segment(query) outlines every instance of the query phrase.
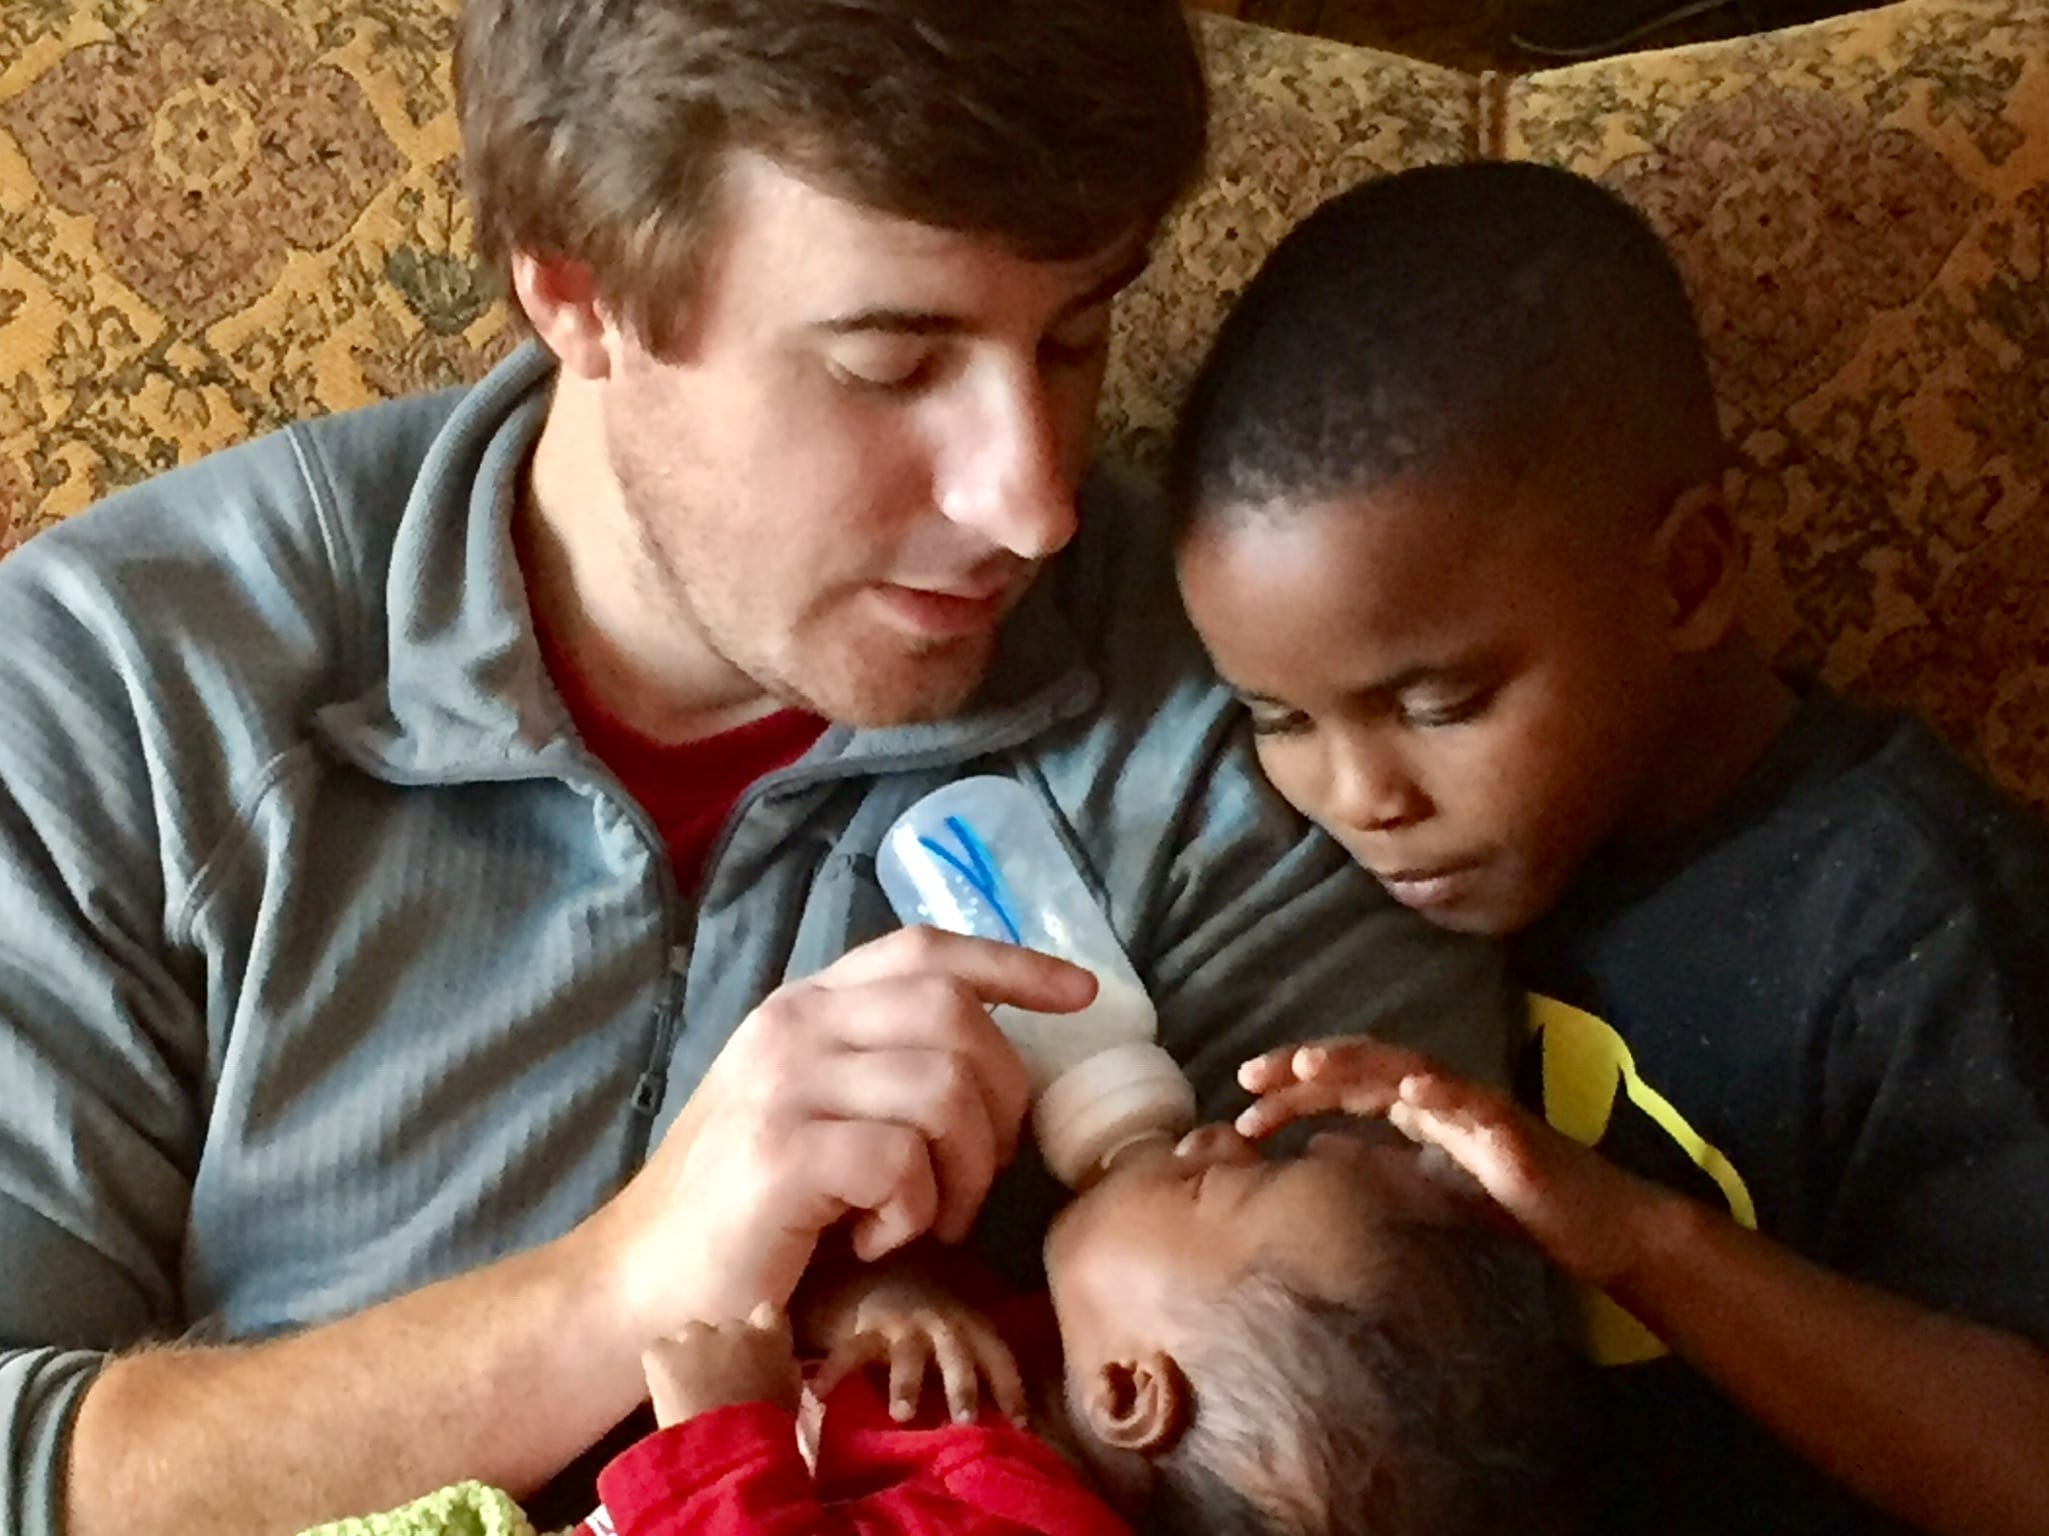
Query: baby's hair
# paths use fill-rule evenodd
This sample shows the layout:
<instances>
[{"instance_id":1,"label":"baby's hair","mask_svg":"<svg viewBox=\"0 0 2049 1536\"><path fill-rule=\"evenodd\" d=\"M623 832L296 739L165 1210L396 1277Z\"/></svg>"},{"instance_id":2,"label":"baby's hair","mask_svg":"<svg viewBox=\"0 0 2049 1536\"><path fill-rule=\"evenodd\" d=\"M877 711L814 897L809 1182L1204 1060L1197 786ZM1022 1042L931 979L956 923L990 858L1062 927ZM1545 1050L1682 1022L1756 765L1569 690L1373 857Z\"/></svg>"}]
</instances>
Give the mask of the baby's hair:
<instances>
[{"instance_id":1,"label":"baby's hair","mask_svg":"<svg viewBox=\"0 0 2049 1536\"><path fill-rule=\"evenodd\" d=\"M1178 427L1169 478L1172 499L1185 524L1273 513L1423 479L1467 476L1511 483L1564 455L1596 454L1649 504L1661 505L1718 472L1726 458L1694 313L1679 274L1655 232L1633 208L1594 182L1564 171L1523 162L1421 168L1369 182L1327 201L1282 241L1227 317L1200 371Z\"/></svg>"},{"instance_id":2,"label":"baby's hair","mask_svg":"<svg viewBox=\"0 0 2049 1536\"><path fill-rule=\"evenodd\" d=\"M1194 1397L1194 1419L1179 1445L1159 1460L1145 1529L1154 1536L1198 1531L1219 1536L1494 1536L1502 1529L1530 1529L1559 1491L1576 1396L1550 1279L1526 1246L1481 1229L1417 1224L1389 1229L1387 1281L1367 1300L1337 1301L1307 1293L1278 1273L1255 1271L1209 1312L1204 1341L1182 1364Z\"/></svg>"}]
</instances>

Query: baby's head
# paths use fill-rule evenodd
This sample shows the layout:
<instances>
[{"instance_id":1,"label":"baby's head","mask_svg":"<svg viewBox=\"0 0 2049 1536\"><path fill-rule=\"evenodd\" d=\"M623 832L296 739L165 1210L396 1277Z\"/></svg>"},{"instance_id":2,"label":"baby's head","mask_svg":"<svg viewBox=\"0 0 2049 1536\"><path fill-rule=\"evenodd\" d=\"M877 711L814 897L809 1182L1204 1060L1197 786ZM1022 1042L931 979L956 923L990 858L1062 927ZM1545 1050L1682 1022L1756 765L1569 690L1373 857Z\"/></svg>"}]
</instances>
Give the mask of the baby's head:
<instances>
[{"instance_id":1,"label":"baby's head","mask_svg":"<svg viewBox=\"0 0 2049 1536\"><path fill-rule=\"evenodd\" d=\"M1152 1530L1240 1536L1454 1536L1528 1524L1555 1481L1553 1449L1570 1405L1560 1388L1565 1359L1541 1266L1520 1242L1474 1225L1456 1172L1405 1142L1349 1132L1317 1137L1301 1155L1271 1160L1221 1125L1121 1163L1063 1213L1047 1239L1047 1269L1066 1359L1066 1411L1078 1445L1107 1488Z\"/></svg>"},{"instance_id":2,"label":"baby's head","mask_svg":"<svg viewBox=\"0 0 2049 1536\"><path fill-rule=\"evenodd\" d=\"M1693 749L1684 742L1735 656L1741 547L1720 492L1726 458L1696 324L1681 280L1655 234L1632 209L1592 182L1538 165L1489 163L1413 171L1366 184L1325 204L1281 244L1223 325L1182 417L1170 483L1182 525L1178 567L1190 614L1221 672L1250 706L1261 760L1278 788L1349 847L1396 898L1449 927L1504 934L1526 925L1552 906L1596 847L1682 817Z\"/></svg>"}]
</instances>

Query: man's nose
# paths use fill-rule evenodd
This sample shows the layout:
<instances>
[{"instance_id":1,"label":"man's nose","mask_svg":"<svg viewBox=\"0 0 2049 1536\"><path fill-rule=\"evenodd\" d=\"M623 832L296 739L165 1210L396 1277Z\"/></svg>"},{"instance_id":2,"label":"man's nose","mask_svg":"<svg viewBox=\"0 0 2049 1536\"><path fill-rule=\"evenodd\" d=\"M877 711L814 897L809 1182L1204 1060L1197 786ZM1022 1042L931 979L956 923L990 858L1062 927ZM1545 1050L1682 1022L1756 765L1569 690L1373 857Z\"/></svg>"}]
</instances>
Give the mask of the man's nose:
<instances>
[{"instance_id":1,"label":"man's nose","mask_svg":"<svg viewBox=\"0 0 2049 1536\"><path fill-rule=\"evenodd\" d=\"M950 521L976 532L996 546L1029 561L1047 558L1068 544L1078 526L1075 493L1063 427L1041 378L1034 374L1024 379L989 379L954 427L956 437L938 469L937 506Z\"/></svg>"}]
</instances>

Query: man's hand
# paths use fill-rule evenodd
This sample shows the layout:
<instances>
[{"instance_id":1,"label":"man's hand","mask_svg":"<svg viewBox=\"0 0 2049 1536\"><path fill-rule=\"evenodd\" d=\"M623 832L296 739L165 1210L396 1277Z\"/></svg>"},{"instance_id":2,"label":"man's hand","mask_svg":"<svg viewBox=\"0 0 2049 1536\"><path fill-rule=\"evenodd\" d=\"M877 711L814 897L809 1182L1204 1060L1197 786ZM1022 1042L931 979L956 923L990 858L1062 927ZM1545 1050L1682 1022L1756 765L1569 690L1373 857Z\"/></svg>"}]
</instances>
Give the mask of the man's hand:
<instances>
[{"instance_id":1,"label":"man's hand","mask_svg":"<svg viewBox=\"0 0 2049 1536\"><path fill-rule=\"evenodd\" d=\"M746 1317L760 1301L786 1305L822 1231L851 1212L853 1249L862 1258L876 1258L928 1231L949 1242L965 1237L999 1167L1012 1155L1028 1104L1027 1071L986 1013L997 1002L1055 1014L1084 1008L1094 993L1094 977L1068 962L1013 946L912 928L863 946L815 977L780 988L740 1025L649 1164L588 1226L626 1315L651 1338L674 1331L686 1320Z\"/></svg>"},{"instance_id":2,"label":"man's hand","mask_svg":"<svg viewBox=\"0 0 2049 1536\"><path fill-rule=\"evenodd\" d=\"M836 1285L830 1303L817 1309L819 1340L830 1352L812 1386L822 1400L851 1373L886 1365L890 1414L899 1423L915 1419L931 1370L936 1364L949 1414L955 1423L972 1423L978 1418L984 1384L998 1411L1016 1423L1024 1423L1027 1407L1024 1385L1011 1350L982 1312L951 1294L920 1268L895 1260L848 1275Z\"/></svg>"},{"instance_id":3,"label":"man's hand","mask_svg":"<svg viewBox=\"0 0 2049 1536\"><path fill-rule=\"evenodd\" d=\"M1447 1073L1423 1056L1363 1038L1343 1038L1272 1051L1241 1066L1240 1084L1260 1097L1236 1120L1240 1133L1257 1140L1301 1118L1335 1112L1384 1118L1412 1140L1439 1148L1463 1169L1560 1267L1582 1280L1605 1288L1616 1283L1636 1261L1648 1215L1675 1197L1614 1166L1598 1153L1564 1136L1508 1096Z\"/></svg>"},{"instance_id":4,"label":"man's hand","mask_svg":"<svg viewBox=\"0 0 2049 1536\"><path fill-rule=\"evenodd\" d=\"M721 1407L764 1401L794 1413L801 1395L801 1379L787 1319L777 1308L763 1302L746 1321L688 1322L676 1335L655 1341L643 1355L643 1366L657 1423L665 1428Z\"/></svg>"}]
</instances>

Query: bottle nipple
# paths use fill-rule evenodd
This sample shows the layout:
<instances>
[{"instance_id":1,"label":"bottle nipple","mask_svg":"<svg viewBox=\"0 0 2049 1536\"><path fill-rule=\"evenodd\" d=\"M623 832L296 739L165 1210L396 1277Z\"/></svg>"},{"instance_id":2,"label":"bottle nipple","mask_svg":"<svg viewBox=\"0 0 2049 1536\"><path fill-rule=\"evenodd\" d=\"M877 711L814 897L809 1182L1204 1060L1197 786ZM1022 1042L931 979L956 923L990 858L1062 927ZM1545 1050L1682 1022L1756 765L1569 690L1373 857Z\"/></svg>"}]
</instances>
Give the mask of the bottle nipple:
<instances>
[{"instance_id":1,"label":"bottle nipple","mask_svg":"<svg viewBox=\"0 0 2049 1536\"><path fill-rule=\"evenodd\" d=\"M1033 1109L1035 1135L1050 1170L1069 1188L1079 1188L1101 1175L1111 1161L1155 1137L1175 1141L1194 1124L1196 1107L1193 1089L1172 1056L1154 1042L1132 1042L1102 1050L1057 1077L1041 1094Z\"/></svg>"}]
</instances>

